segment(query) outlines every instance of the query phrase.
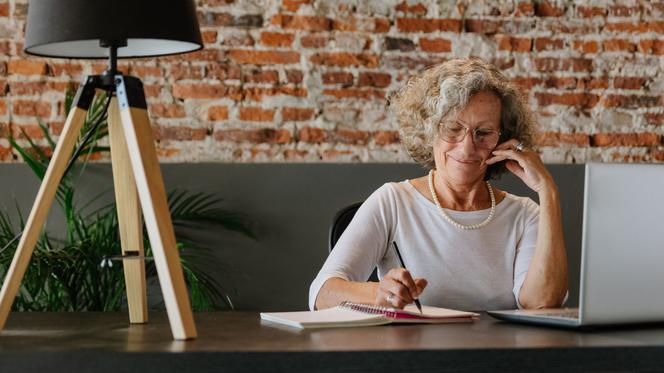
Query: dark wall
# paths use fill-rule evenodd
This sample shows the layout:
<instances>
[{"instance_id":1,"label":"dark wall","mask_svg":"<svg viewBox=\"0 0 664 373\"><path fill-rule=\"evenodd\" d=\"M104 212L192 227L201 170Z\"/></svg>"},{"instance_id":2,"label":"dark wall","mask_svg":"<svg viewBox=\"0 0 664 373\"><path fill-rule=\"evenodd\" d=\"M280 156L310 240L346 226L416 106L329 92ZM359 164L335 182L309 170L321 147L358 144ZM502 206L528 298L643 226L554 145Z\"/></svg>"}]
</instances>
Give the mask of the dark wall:
<instances>
[{"instance_id":1,"label":"dark wall","mask_svg":"<svg viewBox=\"0 0 664 373\"><path fill-rule=\"evenodd\" d=\"M200 238L216 249L223 266L214 269L217 278L234 291L230 295L238 309L270 311L279 310L302 310L307 308L308 286L327 256L327 237L330 222L336 211L347 204L364 199L374 190L387 181L398 181L424 175L424 171L415 164L163 164L162 169L167 189L177 188L214 193L224 199L223 207L247 214L252 219L258 240L254 241L237 234L221 231L207 231ZM584 169L582 165L548 165L559 186L570 272L570 298L568 305L578 305L579 268L580 258ZM13 212L16 200L26 218L38 187L38 180L24 164L2 164L0 168L2 187L0 206ZM92 165L86 170L77 192L83 201L102 191L109 191L99 203L113 199L110 165ZM512 175L504 175L495 185L514 194L536 197L522 182ZM60 232L64 230L58 211L53 210L49 227Z\"/></svg>"}]
</instances>

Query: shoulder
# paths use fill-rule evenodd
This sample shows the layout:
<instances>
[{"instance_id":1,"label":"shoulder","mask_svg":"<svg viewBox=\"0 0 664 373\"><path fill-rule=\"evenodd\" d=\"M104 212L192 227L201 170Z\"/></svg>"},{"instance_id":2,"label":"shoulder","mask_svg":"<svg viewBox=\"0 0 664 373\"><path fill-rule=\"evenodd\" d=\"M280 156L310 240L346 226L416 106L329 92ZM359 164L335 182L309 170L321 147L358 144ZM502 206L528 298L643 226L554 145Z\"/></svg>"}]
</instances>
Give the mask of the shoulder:
<instances>
[{"instance_id":1,"label":"shoulder","mask_svg":"<svg viewBox=\"0 0 664 373\"><path fill-rule=\"evenodd\" d=\"M515 214L526 217L527 219L531 219L537 217L539 213L539 205L533 200L529 197L515 195L510 193L506 193L505 200L508 209L512 210Z\"/></svg>"}]
</instances>

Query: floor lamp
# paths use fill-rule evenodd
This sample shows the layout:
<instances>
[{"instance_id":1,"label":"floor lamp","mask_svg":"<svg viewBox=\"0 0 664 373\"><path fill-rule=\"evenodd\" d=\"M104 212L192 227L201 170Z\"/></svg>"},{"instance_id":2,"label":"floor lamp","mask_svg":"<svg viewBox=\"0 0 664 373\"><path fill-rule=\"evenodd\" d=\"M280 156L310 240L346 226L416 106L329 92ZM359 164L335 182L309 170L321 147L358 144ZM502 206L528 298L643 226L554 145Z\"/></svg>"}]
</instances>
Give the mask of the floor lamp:
<instances>
[{"instance_id":1,"label":"floor lamp","mask_svg":"<svg viewBox=\"0 0 664 373\"><path fill-rule=\"evenodd\" d=\"M104 74L85 77L79 87L23 232L0 292L0 330L4 327L59 184L65 171L91 102L98 90L106 91L111 99L108 110L108 128L114 184L122 250L129 314L131 323L147 323L147 305L141 212L146 226L173 336L177 340L196 338L196 330L180 260L147 110L145 94L140 79L117 72L117 58L162 56L189 52L203 48L194 0L174 0L166 2L162 0L39 0L29 2L25 48L25 53L47 57L96 59L103 58L109 61L108 69Z\"/></svg>"}]
</instances>

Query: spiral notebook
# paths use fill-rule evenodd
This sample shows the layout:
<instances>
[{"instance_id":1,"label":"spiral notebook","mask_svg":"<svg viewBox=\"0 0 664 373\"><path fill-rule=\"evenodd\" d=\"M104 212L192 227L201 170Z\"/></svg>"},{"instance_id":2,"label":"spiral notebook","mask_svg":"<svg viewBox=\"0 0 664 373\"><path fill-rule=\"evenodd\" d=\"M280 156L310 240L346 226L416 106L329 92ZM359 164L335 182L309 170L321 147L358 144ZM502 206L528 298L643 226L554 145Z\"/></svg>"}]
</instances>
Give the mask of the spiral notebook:
<instances>
[{"instance_id":1,"label":"spiral notebook","mask_svg":"<svg viewBox=\"0 0 664 373\"><path fill-rule=\"evenodd\" d=\"M348 302L343 302L336 307L314 311L287 312L275 313L261 313L261 319L301 329L312 328L350 327L382 325L393 323L448 323L471 322L478 318L479 314L475 313L428 306L422 306L422 315L413 304L401 309L389 308L371 305Z\"/></svg>"}]
</instances>

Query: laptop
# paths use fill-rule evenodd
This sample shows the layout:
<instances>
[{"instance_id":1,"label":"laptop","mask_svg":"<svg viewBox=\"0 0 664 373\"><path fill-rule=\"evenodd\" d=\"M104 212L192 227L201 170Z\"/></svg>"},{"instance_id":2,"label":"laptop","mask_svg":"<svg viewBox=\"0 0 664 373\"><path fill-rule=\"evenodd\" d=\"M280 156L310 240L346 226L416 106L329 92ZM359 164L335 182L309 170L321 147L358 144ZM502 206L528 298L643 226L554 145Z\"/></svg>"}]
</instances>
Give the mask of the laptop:
<instances>
[{"instance_id":1,"label":"laptop","mask_svg":"<svg viewBox=\"0 0 664 373\"><path fill-rule=\"evenodd\" d=\"M588 163L585 169L585 183L579 308L528 310L500 310L487 312L497 319L524 323L577 328L637 323L664 322L664 164L612 164Z\"/></svg>"}]
</instances>

